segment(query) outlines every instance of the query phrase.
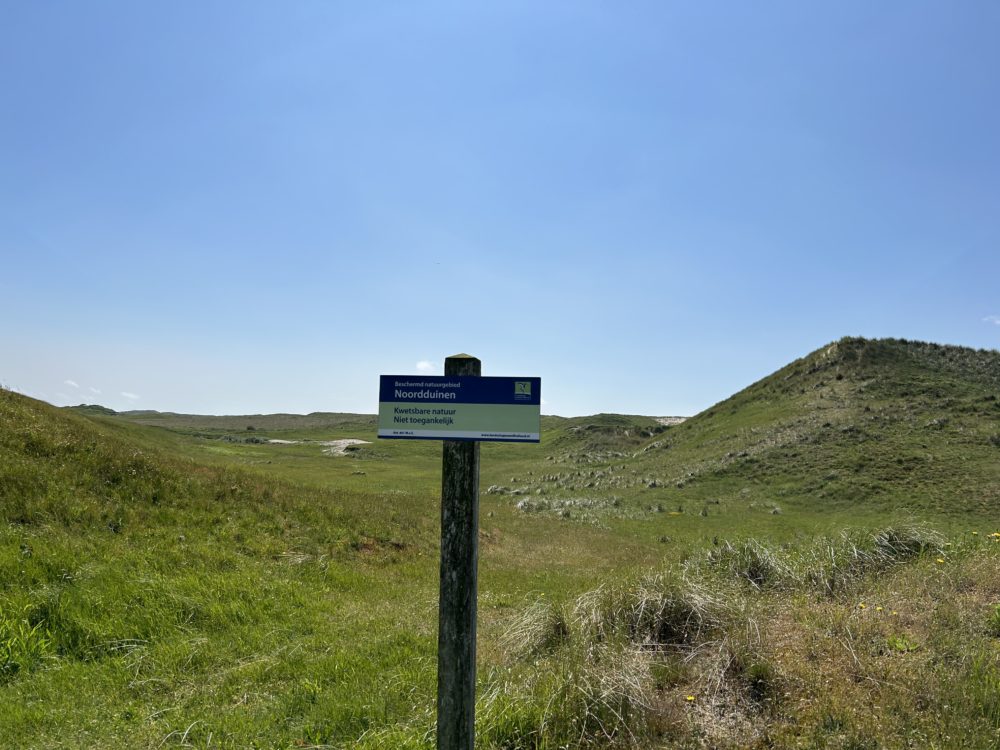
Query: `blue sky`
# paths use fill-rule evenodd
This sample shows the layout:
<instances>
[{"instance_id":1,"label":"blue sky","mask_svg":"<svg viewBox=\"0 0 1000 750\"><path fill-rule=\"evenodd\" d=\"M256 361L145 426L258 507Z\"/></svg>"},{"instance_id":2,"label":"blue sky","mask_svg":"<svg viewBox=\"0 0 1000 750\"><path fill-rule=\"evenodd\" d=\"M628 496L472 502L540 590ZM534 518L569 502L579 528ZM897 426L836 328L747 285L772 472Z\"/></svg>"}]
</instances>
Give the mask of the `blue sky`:
<instances>
[{"instance_id":1,"label":"blue sky","mask_svg":"<svg viewBox=\"0 0 1000 750\"><path fill-rule=\"evenodd\" d=\"M376 411L378 375L438 371L444 356L465 350L482 358L486 375L541 375L545 413L695 414L788 362L844 335L893 336L988 348L1000 347L1000 9L996 2L796 2L206 3L44 2L0 5L0 383L52 402L211 413Z\"/></svg>"}]
</instances>

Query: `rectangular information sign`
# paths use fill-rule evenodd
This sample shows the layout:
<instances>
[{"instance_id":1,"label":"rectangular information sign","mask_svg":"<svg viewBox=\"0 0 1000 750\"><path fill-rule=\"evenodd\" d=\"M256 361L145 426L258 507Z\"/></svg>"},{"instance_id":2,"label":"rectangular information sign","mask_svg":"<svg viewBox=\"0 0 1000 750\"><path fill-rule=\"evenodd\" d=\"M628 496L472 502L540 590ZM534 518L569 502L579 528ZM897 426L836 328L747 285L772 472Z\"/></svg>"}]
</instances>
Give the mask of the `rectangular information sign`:
<instances>
[{"instance_id":1,"label":"rectangular information sign","mask_svg":"<svg viewBox=\"0 0 1000 750\"><path fill-rule=\"evenodd\" d=\"M401 376L383 375L380 380L378 438L526 442L540 442L540 377L422 376Z\"/></svg>"}]
</instances>

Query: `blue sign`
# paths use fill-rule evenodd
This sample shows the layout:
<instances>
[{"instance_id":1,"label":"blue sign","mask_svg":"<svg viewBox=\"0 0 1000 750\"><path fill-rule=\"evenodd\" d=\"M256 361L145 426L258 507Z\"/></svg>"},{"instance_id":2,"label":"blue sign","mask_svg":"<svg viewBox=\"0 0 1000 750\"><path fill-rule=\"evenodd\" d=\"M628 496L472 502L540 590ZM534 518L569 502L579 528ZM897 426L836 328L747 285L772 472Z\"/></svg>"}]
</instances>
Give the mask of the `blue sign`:
<instances>
[{"instance_id":1,"label":"blue sign","mask_svg":"<svg viewBox=\"0 0 1000 750\"><path fill-rule=\"evenodd\" d=\"M515 442L540 442L540 377L420 376L397 376L387 375L380 378L378 437L402 439L440 439Z\"/></svg>"}]
</instances>

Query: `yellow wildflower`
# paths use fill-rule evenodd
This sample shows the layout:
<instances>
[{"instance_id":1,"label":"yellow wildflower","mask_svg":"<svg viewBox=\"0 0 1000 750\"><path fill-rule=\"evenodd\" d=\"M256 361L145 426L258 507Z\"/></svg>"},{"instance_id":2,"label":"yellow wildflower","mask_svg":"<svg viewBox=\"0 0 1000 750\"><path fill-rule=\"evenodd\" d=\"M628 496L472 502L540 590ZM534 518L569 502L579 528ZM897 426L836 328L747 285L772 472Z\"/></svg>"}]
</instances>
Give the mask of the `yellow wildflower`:
<instances>
[{"instance_id":1,"label":"yellow wildflower","mask_svg":"<svg viewBox=\"0 0 1000 750\"><path fill-rule=\"evenodd\" d=\"M687 695L686 697L686 701L688 702L692 702L695 701L695 696L691 695Z\"/></svg>"},{"instance_id":2,"label":"yellow wildflower","mask_svg":"<svg viewBox=\"0 0 1000 750\"><path fill-rule=\"evenodd\" d=\"M937 558L936 561L938 564L942 564L946 561L942 558Z\"/></svg>"}]
</instances>

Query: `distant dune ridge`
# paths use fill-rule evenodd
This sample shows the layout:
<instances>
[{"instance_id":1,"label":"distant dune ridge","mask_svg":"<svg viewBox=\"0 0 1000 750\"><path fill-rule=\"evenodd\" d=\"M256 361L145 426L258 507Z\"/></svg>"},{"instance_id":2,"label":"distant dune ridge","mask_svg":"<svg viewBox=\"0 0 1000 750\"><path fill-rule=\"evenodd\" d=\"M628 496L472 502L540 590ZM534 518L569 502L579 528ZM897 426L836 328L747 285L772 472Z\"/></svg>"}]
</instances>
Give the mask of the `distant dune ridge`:
<instances>
[{"instance_id":1,"label":"distant dune ridge","mask_svg":"<svg viewBox=\"0 0 1000 750\"><path fill-rule=\"evenodd\" d=\"M1000 496L1000 463L995 444L1000 438L1000 352L896 339L873 340L848 337L820 348L693 417L647 417L612 415L570 418L543 417L548 437L541 449L552 457L585 456L587 462L624 459L633 484L646 480L669 486L690 486L696 482L723 487L734 482L780 482L782 495L830 503L875 502L918 507L934 501L961 513L973 506L987 507ZM115 413L103 407L82 405L72 410L173 429L218 432L279 432L291 430L354 429L351 439L370 440L376 419L374 415L332 413L210 416L138 411ZM591 489L602 489L601 477ZM605 488L622 484L604 481Z\"/></svg>"}]
</instances>

